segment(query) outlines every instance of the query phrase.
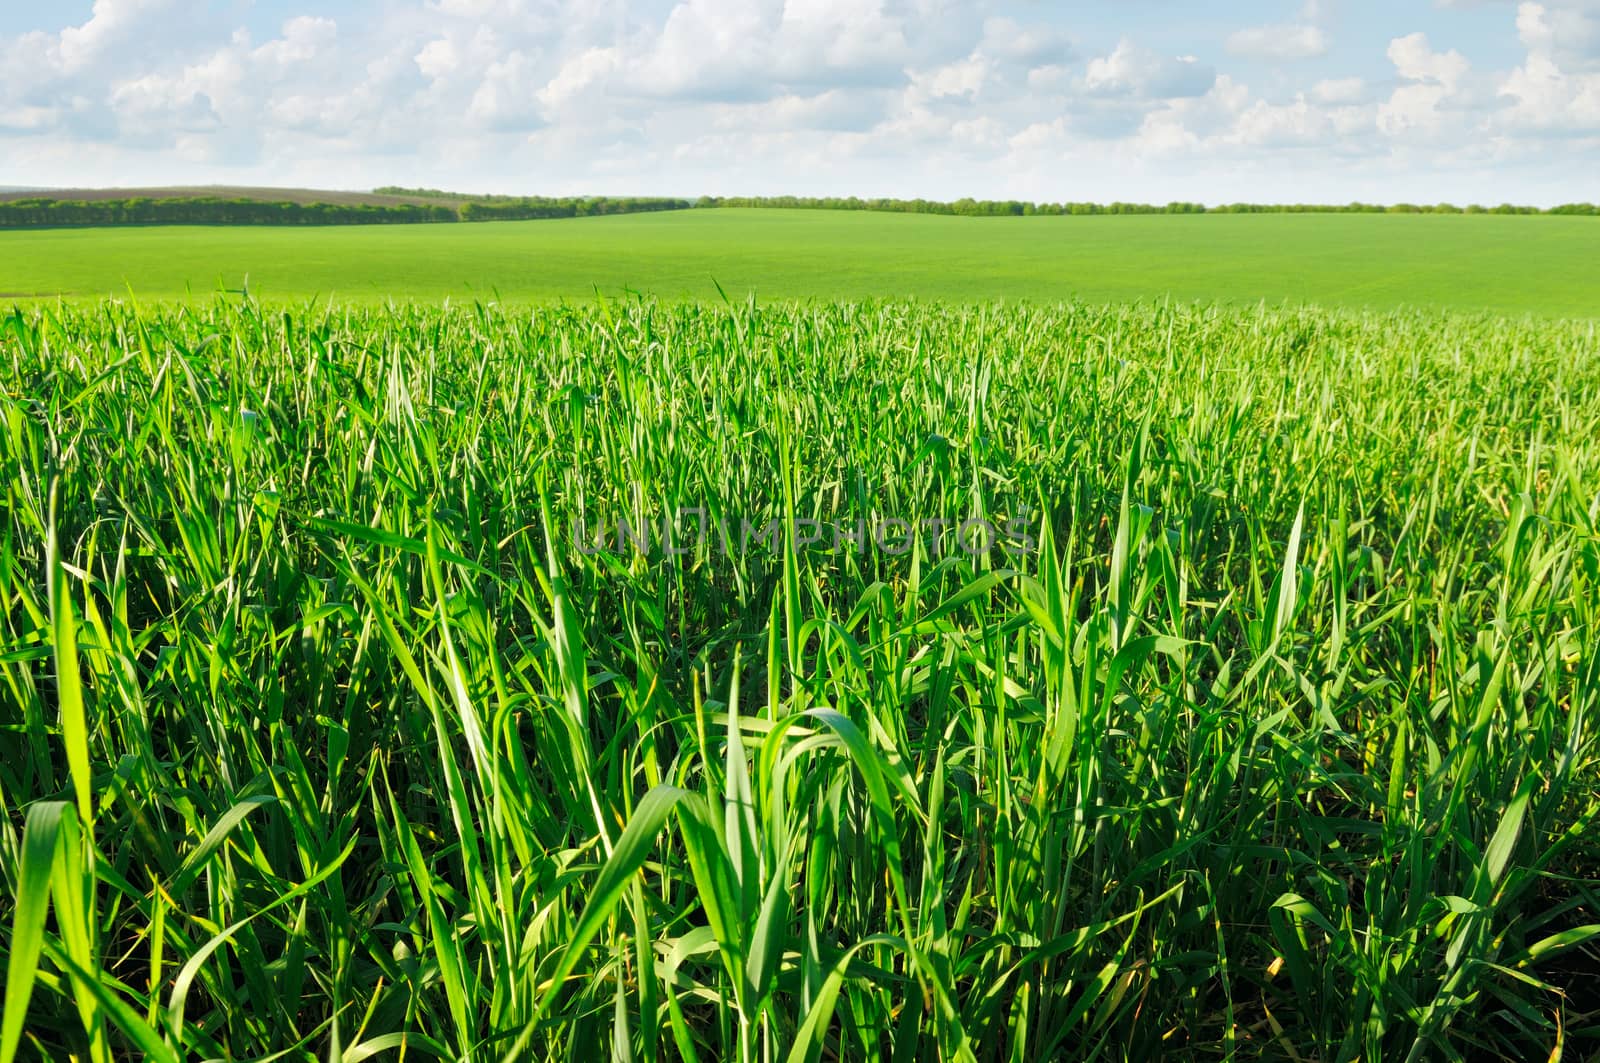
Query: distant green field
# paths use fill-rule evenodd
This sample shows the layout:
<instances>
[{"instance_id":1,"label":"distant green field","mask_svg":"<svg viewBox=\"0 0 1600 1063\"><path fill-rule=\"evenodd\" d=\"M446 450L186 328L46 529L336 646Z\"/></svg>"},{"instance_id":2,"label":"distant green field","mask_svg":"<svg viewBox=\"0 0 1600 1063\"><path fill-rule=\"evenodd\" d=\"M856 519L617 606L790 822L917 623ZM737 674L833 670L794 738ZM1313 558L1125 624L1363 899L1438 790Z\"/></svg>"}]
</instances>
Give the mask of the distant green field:
<instances>
[{"instance_id":1,"label":"distant green field","mask_svg":"<svg viewBox=\"0 0 1600 1063\"><path fill-rule=\"evenodd\" d=\"M670 299L715 297L718 283L732 296L754 291L763 299L903 296L947 300L997 299L1119 301L1153 297L1379 308L1410 306L1588 318L1600 308L1600 220L1588 218L1471 216L1299 215L970 218L916 215L738 209L462 226L286 228L158 228L0 232L0 299L127 294L161 300L242 285L267 298L333 297L346 300L476 298L540 301L639 291Z\"/></svg>"}]
</instances>

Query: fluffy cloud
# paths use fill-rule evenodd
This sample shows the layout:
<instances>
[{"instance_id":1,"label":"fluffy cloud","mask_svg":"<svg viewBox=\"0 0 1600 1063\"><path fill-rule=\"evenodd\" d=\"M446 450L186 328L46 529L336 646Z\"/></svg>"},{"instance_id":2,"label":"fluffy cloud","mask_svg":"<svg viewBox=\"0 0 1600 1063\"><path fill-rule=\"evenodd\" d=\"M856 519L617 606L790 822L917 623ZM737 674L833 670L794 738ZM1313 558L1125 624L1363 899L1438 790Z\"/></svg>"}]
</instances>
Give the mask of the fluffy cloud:
<instances>
[{"instance_id":1,"label":"fluffy cloud","mask_svg":"<svg viewBox=\"0 0 1600 1063\"><path fill-rule=\"evenodd\" d=\"M66 27L50 45L55 59L64 74L81 71L111 53L118 47L141 39L153 20L170 17L179 12L180 5L171 0L95 0L89 19L83 25Z\"/></svg>"},{"instance_id":2,"label":"fluffy cloud","mask_svg":"<svg viewBox=\"0 0 1600 1063\"><path fill-rule=\"evenodd\" d=\"M489 64L471 99L467 112L469 119L490 129L501 131L531 130L544 124L538 98L543 81L537 57L517 50Z\"/></svg>"},{"instance_id":3,"label":"fluffy cloud","mask_svg":"<svg viewBox=\"0 0 1600 1063\"><path fill-rule=\"evenodd\" d=\"M1437 53L1432 50L1425 34L1418 32L1393 40L1386 51L1400 77L1412 81L1433 84L1449 90L1457 86L1470 68L1469 62L1457 51Z\"/></svg>"},{"instance_id":4,"label":"fluffy cloud","mask_svg":"<svg viewBox=\"0 0 1600 1063\"><path fill-rule=\"evenodd\" d=\"M671 10L660 30L630 57L629 74L620 87L635 95L674 98L726 100L768 99L797 89L892 84L926 51L912 45L917 31L907 12L890 9L880 0L763 0L684 0Z\"/></svg>"},{"instance_id":5,"label":"fluffy cloud","mask_svg":"<svg viewBox=\"0 0 1600 1063\"><path fill-rule=\"evenodd\" d=\"M1580 0L1575 3L1522 3L1518 6L1516 22L1519 37L1532 55L1546 58L1564 70L1576 73L1589 73L1600 71L1600 2Z\"/></svg>"},{"instance_id":6,"label":"fluffy cloud","mask_svg":"<svg viewBox=\"0 0 1600 1063\"><path fill-rule=\"evenodd\" d=\"M1512 103L1498 121L1499 129L1521 135L1556 132L1600 137L1600 72L1595 69L1600 56L1600 13L1576 8L1552 8L1540 3L1520 3L1515 24L1528 53L1526 61L1506 78L1499 92Z\"/></svg>"},{"instance_id":7,"label":"fluffy cloud","mask_svg":"<svg viewBox=\"0 0 1600 1063\"><path fill-rule=\"evenodd\" d=\"M1431 48L1425 34L1415 33L1392 41L1386 52L1399 77L1406 82L1378 110L1377 123L1379 130L1392 137L1436 130L1446 118L1444 107L1469 70L1469 62L1458 52L1435 53Z\"/></svg>"},{"instance_id":8,"label":"fluffy cloud","mask_svg":"<svg viewBox=\"0 0 1600 1063\"><path fill-rule=\"evenodd\" d=\"M1201 96L1210 90L1217 81L1216 70L1192 56L1170 57L1160 55L1125 38L1109 55L1092 59L1088 64L1083 83L1090 93L1105 96L1130 96L1152 100Z\"/></svg>"}]
</instances>

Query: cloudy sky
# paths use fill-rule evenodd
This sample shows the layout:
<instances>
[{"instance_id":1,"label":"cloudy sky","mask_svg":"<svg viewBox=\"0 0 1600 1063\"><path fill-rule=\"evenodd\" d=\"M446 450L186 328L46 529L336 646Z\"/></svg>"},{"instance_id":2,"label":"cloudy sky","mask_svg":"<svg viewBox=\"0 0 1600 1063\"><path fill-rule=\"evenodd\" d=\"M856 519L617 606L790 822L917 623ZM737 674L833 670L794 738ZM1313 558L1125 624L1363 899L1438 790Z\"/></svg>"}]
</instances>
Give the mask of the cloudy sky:
<instances>
[{"instance_id":1,"label":"cloudy sky","mask_svg":"<svg viewBox=\"0 0 1600 1063\"><path fill-rule=\"evenodd\" d=\"M43 186L234 183L362 188L388 183L518 193L839 194L1080 200L1565 202L1600 199L1600 0L1323 0L1200 5L1172 0L1080 0L1070 3L928 0L368 0L319 3L302 0L0 0L0 185Z\"/></svg>"}]
</instances>

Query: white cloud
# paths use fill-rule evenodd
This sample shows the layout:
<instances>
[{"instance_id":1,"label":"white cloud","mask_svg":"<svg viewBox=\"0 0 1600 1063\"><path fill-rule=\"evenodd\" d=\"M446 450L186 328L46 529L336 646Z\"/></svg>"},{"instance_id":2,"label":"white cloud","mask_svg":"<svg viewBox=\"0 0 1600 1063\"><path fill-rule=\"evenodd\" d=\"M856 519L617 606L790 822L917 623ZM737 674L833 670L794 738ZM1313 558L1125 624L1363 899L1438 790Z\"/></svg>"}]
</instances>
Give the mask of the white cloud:
<instances>
[{"instance_id":1,"label":"white cloud","mask_svg":"<svg viewBox=\"0 0 1600 1063\"><path fill-rule=\"evenodd\" d=\"M1307 24L1288 24L1253 27L1239 30L1227 37L1227 49L1234 55L1271 60L1305 59L1327 55L1330 45L1328 35L1318 26Z\"/></svg>"},{"instance_id":2,"label":"white cloud","mask_svg":"<svg viewBox=\"0 0 1600 1063\"><path fill-rule=\"evenodd\" d=\"M463 61L462 54L455 42L449 38L438 38L427 43L414 57L414 61L422 74L432 80L441 80L451 76L461 69Z\"/></svg>"},{"instance_id":3,"label":"white cloud","mask_svg":"<svg viewBox=\"0 0 1600 1063\"><path fill-rule=\"evenodd\" d=\"M1392 40L1386 53L1404 82L1377 111L1378 130L1391 137L1413 137L1435 133L1444 128L1451 116L1449 104L1471 69L1468 60L1457 51L1434 52L1425 34L1419 32Z\"/></svg>"},{"instance_id":4,"label":"white cloud","mask_svg":"<svg viewBox=\"0 0 1600 1063\"><path fill-rule=\"evenodd\" d=\"M1107 96L1129 95L1149 99L1168 99L1200 96L1210 90L1217 80L1216 71L1193 57L1166 57L1137 45L1125 37L1111 54L1090 60L1083 82L1091 93Z\"/></svg>"},{"instance_id":5,"label":"white cloud","mask_svg":"<svg viewBox=\"0 0 1600 1063\"><path fill-rule=\"evenodd\" d=\"M1568 71L1582 73L1600 71L1600 3L1593 0L1570 0L1564 3L1558 1L1549 3L1524 2L1518 5L1516 24L1519 37L1530 54L1548 58Z\"/></svg>"},{"instance_id":6,"label":"white cloud","mask_svg":"<svg viewBox=\"0 0 1600 1063\"><path fill-rule=\"evenodd\" d=\"M927 98L958 97L973 98L982 89L989 74L989 62L980 56L974 55L923 73L915 72L911 73L911 91Z\"/></svg>"},{"instance_id":7,"label":"white cloud","mask_svg":"<svg viewBox=\"0 0 1600 1063\"><path fill-rule=\"evenodd\" d=\"M1600 22L1589 12L1571 8L1553 9L1543 4L1528 2L1519 4L1516 22L1519 36L1529 52L1524 63L1505 77L1498 92L1511 103L1495 124L1500 130L1519 135L1547 132L1583 133L1600 138L1600 73L1590 71L1589 54L1598 38L1589 36Z\"/></svg>"},{"instance_id":8,"label":"white cloud","mask_svg":"<svg viewBox=\"0 0 1600 1063\"><path fill-rule=\"evenodd\" d=\"M983 54L1032 68L1064 62L1071 58L1074 50L1070 41L1065 34L1047 27L1025 25L1009 17L991 17L983 23L983 34L976 50Z\"/></svg>"},{"instance_id":9,"label":"white cloud","mask_svg":"<svg viewBox=\"0 0 1600 1063\"><path fill-rule=\"evenodd\" d=\"M1327 79L1317 82L1312 89L1312 96L1319 102L1327 104L1349 104L1361 101L1367 93L1366 81L1359 77L1348 78Z\"/></svg>"},{"instance_id":10,"label":"white cloud","mask_svg":"<svg viewBox=\"0 0 1600 1063\"><path fill-rule=\"evenodd\" d=\"M88 20L80 26L69 26L61 31L55 46L62 68L68 72L80 70L103 56L113 47L144 35L152 19L170 17L178 4L173 0L95 0Z\"/></svg>"},{"instance_id":11,"label":"white cloud","mask_svg":"<svg viewBox=\"0 0 1600 1063\"><path fill-rule=\"evenodd\" d=\"M1447 89L1453 89L1467 73L1470 63L1456 50L1440 53L1433 52L1425 34L1419 32L1392 40L1386 53L1400 76L1408 80L1434 84Z\"/></svg>"},{"instance_id":12,"label":"white cloud","mask_svg":"<svg viewBox=\"0 0 1600 1063\"><path fill-rule=\"evenodd\" d=\"M1158 155L1195 152L1226 141L1234 131L1240 118L1251 105L1251 95L1247 86L1226 75L1220 75L1206 93L1199 96L1174 99L1145 116L1133 141L1134 148L1142 153Z\"/></svg>"},{"instance_id":13,"label":"white cloud","mask_svg":"<svg viewBox=\"0 0 1600 1063\"><path fill-rule=\"evenodd\" d=\"M1289 104L1275 105L1258 99L1238 117L1231 135L1235 142L1253 146L1303 144L1322 145L1330 139L1333 131L1329 114L1311 103L1302 95Z\"/></svg>"},{"instance_id":14,"label":"white cloud","mask_svg":"<svg viewBox=\"0 0 1600 1063\"><path fill-rule=\"evenodd\" d=\"M467 113L469 118L491 129L502 131L530 130L543 124L538 105L538 92L542 83L537 57L520 51L514 51L490 64L472 97Z\"/></svg>"},{"instance_id":15,"label":"white cloud","mask_svg":"<svg viewBox=\"0 0 1600 1063\"><path fill-rule=\"evenodd\" d=\"M751 3L740 0L683 0L671 10L660 29L630 60L625 89L633 95L686 99L745 100L771 98L797 88L890 83L902 76L903 69L919 57L907 38L907 21L888 12L881 2L842 0L767 0Z\"/></svg>"},{"instance_id":16,"label":"white cloud","mask_svg":"<svg viewBox=\"0 0 1600 1063\"><path fill-rule=\"evenodd\" d=\"M603 84L618 73L624 63L621 56L615 48L593 48L585 51L565 63L556 74L538 93L539 100L548 110L559 110L582 97L592 89Z\"/></svg>"},{"instance_id":17,"label":"white cloud","mask_svg":"<svg viewBox=\"0 0 1600 1063\"><path fill-rule=\"evenodd\" d=\"M753 104L735 105L720 108L714 120L717 127L757 132L836 131L865 132L874 126L883 116L882 102L866 107L857 95L839 90L829 90L813 96L789 95Z\"/></svg>"},{"instance_id":18,"label":"white cloud","mask_svg":"<svg viewBox=\"0 0 1600 1063\"><path fill-rule=\"evenodd\" d=\"M337 24L330 19L308 16L300 16L289 20L283 27L282 36L257 48L253 56L260 65L281 73L297 65L311 62L326 55L331 49L337 37Z\"/></svg>"}]
</instances>

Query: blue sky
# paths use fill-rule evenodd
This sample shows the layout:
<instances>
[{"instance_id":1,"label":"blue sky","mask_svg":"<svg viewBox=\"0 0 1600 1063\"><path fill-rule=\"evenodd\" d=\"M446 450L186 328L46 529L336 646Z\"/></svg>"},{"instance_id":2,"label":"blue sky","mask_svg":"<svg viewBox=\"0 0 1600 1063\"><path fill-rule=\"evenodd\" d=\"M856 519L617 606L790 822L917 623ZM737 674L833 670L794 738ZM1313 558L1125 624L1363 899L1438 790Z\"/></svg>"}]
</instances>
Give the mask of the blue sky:
<instances>
[{"instance_id":1,"label":"blue sky","mask_svg":"<svg viewBox=\"0 0 1600 1063\"><path fill-rule=\"evenodd\" d=\"M101 0L34 5L0 0L0 185L55 186L234 183L360 188L390 183L520 193L839 194L1080 200L1563 202L1600 199L1600 0L1315 0L1198 6L1167 0L1065 3L932 0L480 0Z\"/></svg>"}]
</instances>

